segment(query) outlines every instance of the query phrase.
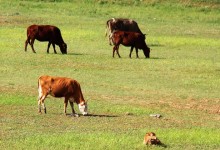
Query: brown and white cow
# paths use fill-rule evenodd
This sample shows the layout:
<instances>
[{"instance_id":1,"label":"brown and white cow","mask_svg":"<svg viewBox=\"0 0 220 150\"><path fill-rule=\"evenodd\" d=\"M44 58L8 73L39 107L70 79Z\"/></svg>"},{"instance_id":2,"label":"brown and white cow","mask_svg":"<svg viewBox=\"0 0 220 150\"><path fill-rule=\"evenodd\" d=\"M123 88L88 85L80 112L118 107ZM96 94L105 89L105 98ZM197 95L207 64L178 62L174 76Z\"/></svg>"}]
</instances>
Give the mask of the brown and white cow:
<instances>
[{"instance_id":1,"label":"brown and white cow","mask_svg":"<svg viewBox=\"0 0 220 150\"><path fill-rule=\"evenodd\" d=\"M113 19L109 19L106 23L106 36L108 35L109 40L109 44L112 45L112 41L111 39L113 31L117 30L124 31L137 32L141 34L143 34L139 28L139 27L136 21L132 20L132 19L116 18L111 18Z\"/></svg>"},{"instance_id":2,"label":"brown and white cow","mask_svg":"<svg viewBox=\"0 0 220 150\"><path fill-rule=\"evenodd\" d=\"M118 31L114 31L112 35L112 41L114 45L113 50L113 58L114 56L115 50L120 58L121 57L118 50L119 49L119 45L121 44L125 46L131 47L130 52L129 58L130 57L131 59L131 55L134 47L136 50L136 57L139 58L138 53L138 49L142 49L146 58L149 58L150 56L150 49L146 44L145 40L145 36L144 35L137 32L132 32Z\"/></svg>"},{"instance_id":3,"label":"brown and white cow","mask_svg":"<svg viewBox=\"0 0 220 150\"><path fill-rule=\"evenodd\" d=\"M143 144L148 145L146 144L151 145L165 145L163 144L162 144L160 140L157 138L155 133L154 132L150 132L145 134Z\"/></svg>"},{"instance_id":4,"label":"brown and white cow","mask_svg":"<svg viewBox=\"0 0 220 150\"><path fill-rule=\"evenodd\" d=\"M78 106L80 111L83 115L87 115L87 103L84 99L81 89L80 85L76 80L64 77L58 77L48 76L47 75L39 77L38 82L38 90L39 94L38 101L38 109L41 114L41 106L42 104L45 114L46 112L46 108L44 102L47 96L50 95L57 98L64 97L64 112L66 115L66 109L69 101L70 104L72 109L72 112L74 116L78 116L75 112L73 104L74 101Z\"/></svg>"},{"instance_id":5,"label":"brown and white cow","mask_svg":"<svg viewBox=\"0 0 220 150\"><path fill-rule=\"evenodd\" d=\"M67 54L67 44L64 42L59 28L55 26L49 25L32 25L27 28L27 39L25 43L25 51L27 51L27 47L28 43L30 44L33 52L36 53L34 49L34 42L36 38L39 41L46 41L50 42L48 44L47 53L49 53L49 49L51 44L52 44L54 51L54 53L57 53L55 49L55 44L59 46L62 54Z\"/></svg>"}]
</instances>

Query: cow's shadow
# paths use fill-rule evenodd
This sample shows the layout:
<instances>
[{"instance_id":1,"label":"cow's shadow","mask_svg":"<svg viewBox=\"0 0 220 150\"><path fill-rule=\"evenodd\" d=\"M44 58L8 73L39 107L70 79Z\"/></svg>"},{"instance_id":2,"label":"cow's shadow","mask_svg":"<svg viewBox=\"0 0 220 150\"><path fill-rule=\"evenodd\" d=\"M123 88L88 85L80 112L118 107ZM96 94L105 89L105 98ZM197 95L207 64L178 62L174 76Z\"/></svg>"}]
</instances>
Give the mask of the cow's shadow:
<instances>
[{"instance_id":1,"label":"cow's shadow","mask_svg":"<svg viewBox=\"0 0 220 150\"><path fill-rule=\"evenodd\" d=\"M135 59L139 60L137 59L144 60L152 60L150 59L155 60L159 59L157 60L161 59L165 59L167 58L157 57L153 57L147 58L141 57L139 58L132 58L130 59Z\"/></svg>"},{"instance_id":2,"label":"cow's shadow","mask_svg":"<svg viewBox=\"0 0 220 150\"><path fill-rule=\"evenodd\" d=\"M85 116L88 117L86 116L90 117L120 117L116 115L110 115L96 114L88 114L88 115Z\"/></svg>"},{"instance_id":3,"label":"cow's shadow","mask_svg":"<svg viewBox=\"0 0 220 150\"><path fill-rule=\"evenodd\" d=\"M96 114L88 114L86 115L78 114L79 118L80 116L87 117L120 117L116 115L110 115ZM70 116L70 117L74 115L70 114L66 114L66 116Z\"/></svg>"},{"instance_id":4,"label":"cow's shadow","mask_svg":"<svg viewBox=\"0 0 220 150\"><path fill-rule=\"evenodd\" d=\"M78 53L68 53L67 51L67 54L58 53L54 55L62 55L63 56L68 55L72 55L79 56L86 55L88 54ZM50 53L53 54L55 53Z\"/></svg>"},{"instance_id":5,"label":"cow's shadow","mask_svg":"<svg viewBox=\"0 0 220 150\"><path fill-rule=\"evenodd\" d=\"M150 59L167 59L165 58L160 57L162 58L159 57L150 57Z\"/></svg>"},{"instance_id":6,"label":"cow's shadow","mask_svg":"<svg viewBox=\"0 0 220 150\"><path fill-rule=\"evenodd\" d=\"M67 55L73 55L78 56L85 55L87 54L79 53L67 53Z\"/></svg>"}]
</instances>

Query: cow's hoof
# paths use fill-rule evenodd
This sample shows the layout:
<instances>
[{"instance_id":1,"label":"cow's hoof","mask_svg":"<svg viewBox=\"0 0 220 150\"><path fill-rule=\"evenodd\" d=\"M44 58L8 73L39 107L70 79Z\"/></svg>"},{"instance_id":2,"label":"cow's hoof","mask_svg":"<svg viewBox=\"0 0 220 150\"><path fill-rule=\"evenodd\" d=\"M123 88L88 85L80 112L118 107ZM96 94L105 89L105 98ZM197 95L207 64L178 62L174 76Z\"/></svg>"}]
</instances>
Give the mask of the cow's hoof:
<instances>
[{"instance_id":1,"label":"cow's hoof","mask_svg":"<svg viewBox=\"0 0 220 150\"><path fill-rule=\"evenodd\" d=\"M71 114L71 116L75 117L79 117L79 115L77 114Z\"/></svg>"},{"instance_id":2,"label":"cow's hoof","mask_svg":"<svg viewBox=\"0 0 220 150\"><path fill-rule=\"evenodd\" d=\"M75 117L79 117L79 115L77 114L72 115Z\"/></svg>"}]
</instances>

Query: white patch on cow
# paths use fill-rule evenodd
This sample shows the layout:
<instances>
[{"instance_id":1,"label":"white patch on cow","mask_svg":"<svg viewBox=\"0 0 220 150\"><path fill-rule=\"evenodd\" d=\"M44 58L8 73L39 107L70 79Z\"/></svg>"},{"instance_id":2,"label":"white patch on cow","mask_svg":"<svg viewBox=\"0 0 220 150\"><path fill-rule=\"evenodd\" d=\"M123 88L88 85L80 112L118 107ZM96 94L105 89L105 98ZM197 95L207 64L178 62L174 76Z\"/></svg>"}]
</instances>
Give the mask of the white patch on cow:
<instances>
[{"instance_id":1,"label":"white patch on cow","mask_svg":"<svg viewBox=\"0 0 220 150\"><path fill-rule=\"evenodd\" d=\"M114 18L112 18L113 22L116 22L116 19Z\"/></svg>"}]
</instances>

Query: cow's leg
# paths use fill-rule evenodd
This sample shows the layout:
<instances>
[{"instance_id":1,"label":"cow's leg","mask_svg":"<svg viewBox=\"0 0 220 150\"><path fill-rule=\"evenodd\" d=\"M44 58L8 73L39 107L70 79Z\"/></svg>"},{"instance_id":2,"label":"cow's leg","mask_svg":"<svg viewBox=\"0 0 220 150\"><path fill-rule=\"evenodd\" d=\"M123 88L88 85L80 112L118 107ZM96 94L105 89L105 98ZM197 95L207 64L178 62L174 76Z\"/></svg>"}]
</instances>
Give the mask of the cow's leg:
<instances>
[{"instance_id":1,"label":"cow's leg","mask_svg":"<svg viewBox=\"0 0 220 150\"><path fill-rule=\"evenodd\" d=\"M54 51L54 53L57 54L56 50L55 49L55 44L53 42L52 44Z\"/></svg>"},{"instance_id":2,"label":"cow's leg","mask_svg":"<svg viewBox=\"0 0 220 150\"><path fill-rule=\"evenodd\" d=\"M36 53L33 46L35 39L31 39L31 40L30 44L33 52Z\"/></svg>"},{"instance_id":3,"label":"cow's leg","mask_svg":"<svg viewBox=\"0 0 220 150\"><path fill-rule=\"evenodd\" d=\"M136 58L139 58L138 53L138 48L134 48L136 49Z\"/></svg>"},{"instance_id":4,"label":"cow's leg","mask_svg":"<svg viewBox=\"0 0 220 150\"><path fill-rule=\"evenodd\" d=\"M75 112L73 102L69 101L72 111L72 115L76 117L80 116L76 113Z\"/></svg>"},{"instance_id":5,"label":"cow's leg","mask_svg":"<svg viewBox=\"0 0 220 150\"><path fill-rule=\"evenodd\" d=\"M112 45L111 42L110 32L108 35L109 45L111 46Z\"/></svg>"},{"instance_id":6,"label":"cow's leg","mask_svg":"<svg viewBox=\"0 0 220 150\"><path fill-rule=\"evenodd\" d=\"M28 43L30 43L29 39L30 41L29 36L25 42L25 51L27 51L27 47Z\"/></svg>"},{"instance_id":7,"label":"cow's leg","mask_svg":"<svg viewBox=\"0 0 220 150\"><path fill-rule=\"evenodd\" d=\"M48 94L49 93L45 90L43 90L39 82L38 93L39 91L38 102L38 112L41 113L41 106L42 104L45 114L46 112L46 107L44 103L45 100Z\"/></svg>"},{"instance_id":8,"label":"cow's leg","mask_svg":"<svg viewBox=\"0 0 220 150\"><path fill-rule=\"evenodd\" d=\"M45 115L46 113L46 107L44 101L44 100L41 101L43 108Z\"/></svg>"},{"instance_id":9,"label":"cow's leg","mask_svg":"<svg viewBox=\"0 0 220 150\"><path fill-rule=\"evenodd\" d=\"M68 99L70 98L65 97L64 102L64 114L67 115L66 110L68 103Z\"/></svg>"},{"instance_id":10,"label":"cow's leg","mask_svg":"<svg viewBox=\"0 0 220 150\"><path fill-rule=\"evenodd\" d=\"M73 116L75 113L73 102L69 101L72 111Z\"/></svg>"},{"instance_id":11,"label":"cow's leg","mask_svg":"<svg viewBox=\"0 0 220 150\"><path fill-rule=\"evenodd\" d=\"M117 46L114 46L113 49L113 53L112 57L114 58L114 54L116 49L114 48Z\"/></svg>"},{"instance_id":12,"label":"cow's leg","mask_svg":"<svg viewBox=\"0 0 220 150\"><path fill-rule=\"evenodd\" d=\"M49 49L51 44L51 42L49 41L47 49L47 53L49 53Z\"/></svg>"},{"instance_id":13,"label":"cow's leg","mask_svg":"<svg viewBox=\"0 0 220 150\"><path fill-rule=\"evenodd\" d=\"M114 59L115 50L117 54L120 59L121 57L118 51L119 47L120 46L115 45L113 48L113 57Z\"/></svg>"},{"instance_id":14,"label":"cow's leg","mask_svg":"<svg viewBox=\"0 0 220 150\"><path fill-rule=\"evenodd\" d=\"M46 107L44 101L45 100L47 95L42 95L40 96L39 94L38 105L38 112L41 113L41 104L43 107L43 109L46 115Z\"/></svg>"},{"instance_id":15,"label":"cow's leg","mask_svg":"<svg viewBox=\"0 0 220 150\"><path fill-rule=\"evenodd\" d=\"M116 51L119 58L121 58L121 57L119 53L119 44L116 48Z\"/></svg>"},{"instance_id":16,"label":"cow's leg","mask_svg":"<svg viewBox=\"0 0 220 150\"><path fill-rule=\"evenodd\" d=\"M133 49L135 47L131 46L129 57L131 58L131 53L132 55Z\"/></svg>"}]
</instances>

